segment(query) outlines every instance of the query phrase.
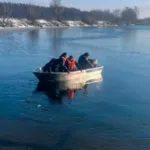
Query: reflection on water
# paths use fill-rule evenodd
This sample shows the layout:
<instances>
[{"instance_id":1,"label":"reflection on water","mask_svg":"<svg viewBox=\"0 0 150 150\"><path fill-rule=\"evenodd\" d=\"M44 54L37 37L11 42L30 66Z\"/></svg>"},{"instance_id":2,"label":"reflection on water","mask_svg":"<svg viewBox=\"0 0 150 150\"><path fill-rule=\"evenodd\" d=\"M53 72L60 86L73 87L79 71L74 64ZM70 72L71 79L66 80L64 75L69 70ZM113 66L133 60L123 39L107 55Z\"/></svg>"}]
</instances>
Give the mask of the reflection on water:
<instances>
[{"instance_id":1,"label":"reflection on water","mask_svg":"<svg viewBox=\"0 0 150 150\"><path fill-rule=\"evenodd\" d=\"M55 28L52 30L47 30L50 36L50 40L53 40L49 42L52 42L52 47L51 47L53 51L54 54L52 54L56 57L58 57L62 50L62 39L61 39L63 35L63 30L65 29L61 28L59 29Z\"/></svg>"},{"instance_id":2,"label":"reflection on water","mask_svg":"<svg viewBox=\"0 0 150 150\"><path fill-rule=\"evenodd\" d=\"M39 29L32 29L34 30L30 30L28 33L28 36L30 40L34 43L35 41L35 43L38 42L39 38Z\"/></svg>"},{"instance_id":3,"label":"reflection on water","mask_svg":"<svg viewBox=\"0 0 150 150\"><path fill-rule=\"evenodd\" d=\"M73 100L75 98L75 94L79 91L82 91L83 93L87 93L88 87L88 85L94 83L98 83L102 82L102 77L101 79L89 81L82 83L72 83L72 84L64 82L53 82L45 83L39 82L34 92L34 93L38 93L41 92L45 94L53 104L53 102L56 103L61 103L59 104L63 103L63 99L66 98L71 99L69 100Z\"/></svg>"},{"instance_id":4,"label":"reflection on water","mask_svg":"<svg viewBox=\"0 0 150 150\"><path fill-rule=\"evenodd\" d=\"M136 50L137 40L137 31L131 28L132 29L129 28L125 29L127 28L124 29L125 35L123 38L123 40L122 47L123 45L123 50L130 51L128 52L134 51L135 48ZM127 42L128 44L129 45L126 44Z\"/></svg>"}]
</instances>

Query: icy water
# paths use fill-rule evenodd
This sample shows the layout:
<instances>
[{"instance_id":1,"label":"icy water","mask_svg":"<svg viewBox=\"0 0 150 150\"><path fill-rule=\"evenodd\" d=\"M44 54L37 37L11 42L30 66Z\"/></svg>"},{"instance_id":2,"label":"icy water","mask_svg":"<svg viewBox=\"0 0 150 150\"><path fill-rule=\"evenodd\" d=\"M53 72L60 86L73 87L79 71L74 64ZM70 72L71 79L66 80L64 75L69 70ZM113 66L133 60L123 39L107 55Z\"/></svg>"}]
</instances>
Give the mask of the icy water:
<instances>
[{"instance_id":1,"label":"icy water","mask_svg":"<svg viewBox=\"0 0 150 150\"><path fill-rule=\"evenodd\" d=\"M0 108L0 147L8 149L31 150L98 150L102 149L113 150L128 150L132 149L141 150L150 149L150 27L146 26L136 26L138 27L118 28L85 28L41 29L36 29L0 30ZM97 58L104 67L103 74L103 81L83 87L82 90L76 90L74 95L69 96L68 91L60 91L53 86L49 89L44 87L44 89L38 86L38 81L32 73L32 70L45 64L50 58L59 56L64 51L77 57L84 52L89 52L91 56Z\"/></svg>"}]
</instances>

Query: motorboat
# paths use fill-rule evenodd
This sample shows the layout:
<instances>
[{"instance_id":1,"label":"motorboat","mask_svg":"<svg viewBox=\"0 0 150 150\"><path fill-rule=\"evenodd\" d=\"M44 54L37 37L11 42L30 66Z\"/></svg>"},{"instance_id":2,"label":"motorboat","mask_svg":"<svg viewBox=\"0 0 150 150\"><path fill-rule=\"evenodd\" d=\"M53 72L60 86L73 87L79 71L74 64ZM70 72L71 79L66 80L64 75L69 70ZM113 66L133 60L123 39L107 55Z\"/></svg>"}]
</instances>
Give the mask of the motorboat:
<instances>
[{"instance_id":1,"label":"motorboat","mask_svg":"<svg viewBox=\"0 0 150 150\"><path fill-rule=\"evenodd\" d=\"M53 82L51 81L58 82L66 82L77 81L79 83L97 79L99 79L101 74L102 74L103 68L103 66L100 66L98 67L86 69L81 71L82 70L73 71L69 73L67 72L44 72L42 68L43 67L38 68L33 71L33 74L37 77L40 82L50 82L48 81Z\"/></svg>"}]
</instances>

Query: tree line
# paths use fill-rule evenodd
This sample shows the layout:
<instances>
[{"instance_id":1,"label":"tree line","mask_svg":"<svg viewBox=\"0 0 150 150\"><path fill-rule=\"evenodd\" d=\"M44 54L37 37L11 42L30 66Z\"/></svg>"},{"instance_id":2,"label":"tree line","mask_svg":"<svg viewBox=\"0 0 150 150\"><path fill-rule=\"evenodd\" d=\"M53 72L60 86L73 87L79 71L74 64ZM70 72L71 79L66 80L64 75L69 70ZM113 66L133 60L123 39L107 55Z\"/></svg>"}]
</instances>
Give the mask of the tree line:
<instances>
[{"instance_id":1,"label":"tree line","mask_svg":"<svg viewBox=\"0 0 150 150\"><path fill-rule=\"evenodd\" d=\"M98 21L104 21L115 24L134 24L138 22L139 11L137 7L132 8L126 7L122 10L118 9L111 11L107 9L108 10L96 10L86 11L82 11L79 9L73 8L69 8L62 5L61 4L61 0L52 0L49 6L50 7L38 6L30 4L14 3L12 3L0 2L0 16L2 19L2 23L6 22L7 19L12 18L16 18L20 19L25 18L29 20L33 21L37 19L54 20L60 21L67 20L80 20L88 24L93 24L97 22Z\"/></svg>"},{"instance_id":2,"label":"tree line","mask_svg":"<svg viewBox=\"0 0 150 150\"><path fill-rule=\"evenodd\" d=\"M150 16L149 18L139 19L137 23L139 25L150 25Z\"/></svg>"}]
</instances>

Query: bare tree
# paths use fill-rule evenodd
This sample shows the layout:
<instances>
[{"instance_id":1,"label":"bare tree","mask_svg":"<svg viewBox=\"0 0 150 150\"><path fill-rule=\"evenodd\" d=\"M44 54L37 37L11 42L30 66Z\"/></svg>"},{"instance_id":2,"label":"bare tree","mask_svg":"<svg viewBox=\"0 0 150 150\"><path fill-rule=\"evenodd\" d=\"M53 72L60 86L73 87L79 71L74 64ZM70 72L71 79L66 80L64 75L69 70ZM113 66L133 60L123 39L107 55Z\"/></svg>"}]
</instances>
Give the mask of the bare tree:
<instances>
[{"instance_id":1,"label":"bare tree","mask_svg":"<svg viewBox=\"0 0 150 150\"><path fill-rule=\"evenodd\" d=\"M136 5L134 8L134 12L136 13L138 19L139 15L139 9Z\"/></svg>"},{"instance_id":2,"label":"bare tree","mask_svg":"<svg viewBox=\"0 0 150 150\"><path fill-rule=\"evenodd\" d=\"M121 10L120 9L116 9L112 12L113 14L116 18L122 17L121 16Z\"/></svg>"},{"instance_id":3,"label":"bare tree","mask_svg":"<svg viewBox=\"0 0 150 150\"><path fill-rule=\"evenodd\" d=\"M2 19L1 23L3 27L6 27L8 24L10 17L11 19L12 13L12 4L10 3L3 3L2 6L2 10L0 15L2 18Z\"/></svg>"},{"instance_id":4,"label":"bare tree","mask_svg":"<svg viewBox=\"0 0 150 150\"><path fill-rule=\"evenodd\" d=\"M91 25L95 24L96 22L97 24L97 21L92 15L88 14L86 15L85 15L80 19L85 23Z\"/></svg>"},{"instance_id":5,"label":"bare tree","mask_svg":"<svg viewBox=\"0 0 150 150\"><path fill-rule=\"evenodd\" d=\"M118 24L121 22L121 10L119 9L115 9L112 13L113 17L113 21L111 22Z\"/></svg>"},{"instance_id":6,"label":"bare tree","mask_svg":"<svg viewBox=\"0 0 150 150\"><path fill-rule=\"evenodd\" d=\"M40 13L37 6L35 6L31 4L30 3L27 9L27 13L28 15L27 16L29 17L27 17L30 22L31 20L31 24L35 24L36 22L36 18L37 20L40 16Z\"/></svg>"},{"instance_id":7,"label":"bare tree","mask_svg":"<svg viewBox=\"0 0 150 150\"><path fill-rule=\"evenodd\" d=\"M126 24L128 25L129 24L136 23L137 19L137 12L135 12L135 10L131 8L127 7L122 11L121 17L122 21Z\"/></svg>"},{"instance_id":8,"label":"bare tree","mask_svg":"<svg viewBox=\"0 0 150 150\"><path fill-rule=\"evenodd\" d=\"M50 5L50 9L51 9L56 20L59 21L61 20L61 16L63 9L62 8L61 1L63 0L51 0Z\"/></svg>"}]
</instances>

